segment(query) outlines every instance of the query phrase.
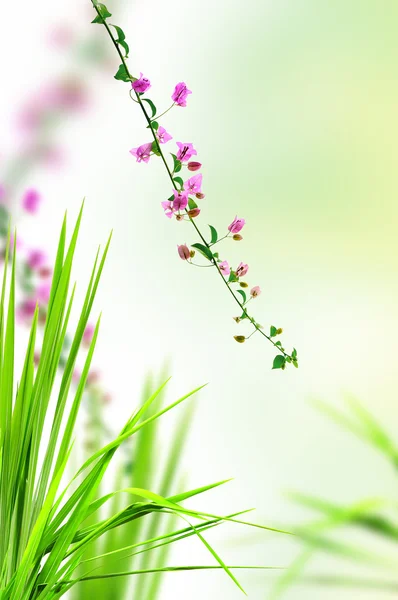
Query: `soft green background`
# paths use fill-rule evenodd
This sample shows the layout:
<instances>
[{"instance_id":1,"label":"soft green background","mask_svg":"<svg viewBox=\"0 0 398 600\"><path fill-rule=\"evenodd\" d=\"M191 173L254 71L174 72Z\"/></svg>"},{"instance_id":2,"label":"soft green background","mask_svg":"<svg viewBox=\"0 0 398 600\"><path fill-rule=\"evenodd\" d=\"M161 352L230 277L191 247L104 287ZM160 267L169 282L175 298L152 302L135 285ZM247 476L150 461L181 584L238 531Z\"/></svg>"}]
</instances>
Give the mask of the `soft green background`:
<instances>
[{"instance_id":1,"label":"soft green background","mask_svg":"<svg viewBox=\"0 0 398 600\"><path fill-rule=\"evenodd\" d=\"M93 106L65 131L64 143L70 154L68 169L60 175L34 179L46 198L41 221L22 224L31 240L46 238L49 249L55 244L54 224L58 224L65 206L75 212L84 194L87 198L85 233L77 279L86 273L97 243L114 226L114 244L100 297L104 315L98 362L116 399L109 418L116 423L133 406L145 370L172 356L176 392L209 380L210 385L201 396L186 458L190 484L197 485L228 476L237 478L229 487L206 499L208 508L225 512L257 505L256 519L269 524L287 524L302 516L282 494L291 487L343 501L353 501L365 495L395 494L395 480L383 461L318 416L307 402L313 396L339 403L345 390L355 394L395 432L398 422L396 405L397 273L397 177L398 125L397 44L398 4L388 0L265 0L135 1L116 11L114 21L123 25L132 48L130 64L133 72L143 71L154 83L150 94L159 107L166 106L176 81L185 80L193 91L187 109L175 109L163 122L176 141L193 141L204 165L204 192L200 222L224 228L236 214L247 219L243 242L224 247L233 264L241 259L250 264L249 281L264 290L254 307L259 321L285 327L284 341L299 348L300 371L270 372L273 354L268 344L256 337L241 347L231 337L242 329L231 320L236 310L213 272L191 269L177 259L176 244L196 241L186 225L165 220L159 204L171 194L161 163L137 166L127 150L147 140L147 131L123 84L111 79L117 60L110 65L109 77L93 77ZM9 27L0 41L2 81L8 83L1 102L4 139L12 139L9 117L13 106L32 84L57 72L58 56L44 51L41 36L57 20L89 32L91 12L75 2L24 4L22 21L16 5L1 8ZM285 565L295 553L286 540L228 527L212 539L229 562ZM169 575L162 598L239 598L239 593L224 576L213 574ZM240 576L254 600L266 599L271 576ZM176 548L172 563L208 561L196 543ZM336 598L336 591L295 589L286 596L298 600ZM383 595L360 592L355 597L383 599ZM352 592L338 592L339 599L352 599ZM15 45L14 33L17 22L21 43ZM109 44L100 27L96 35Z\"/></svg>"}]
</instances>

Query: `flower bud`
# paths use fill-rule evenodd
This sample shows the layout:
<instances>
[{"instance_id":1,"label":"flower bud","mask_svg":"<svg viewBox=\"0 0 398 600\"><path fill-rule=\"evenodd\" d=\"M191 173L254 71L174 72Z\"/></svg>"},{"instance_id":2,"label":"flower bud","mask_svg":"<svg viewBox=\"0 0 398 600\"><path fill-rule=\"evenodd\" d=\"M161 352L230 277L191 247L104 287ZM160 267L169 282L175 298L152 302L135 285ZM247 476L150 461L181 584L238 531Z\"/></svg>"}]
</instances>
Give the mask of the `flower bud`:
<instances>
[{"instance_id":1,"label":"flower bud","mask_svg":"<svg viewBox=\"0 0 398 600\"><path fill-rule=\"evenodd\" d=\"M191 161L190 163L189 161L187 166L189 171L196 171L200 169L202 165L200 162L195 161Z\"/></svg>"},{"instance_id":2,"label":"flower bud","mask_svg":"<svg viewBox=\"0 0 398 600\"><path fill-rule=\"evenodd\" d=\"M177 214L176 216L176 220L179 221L183 221L184 219L184 215L182 214Z\"/></svg>"},{"instance_id":3,"label":"flower bud","mask_svg":"<svg viewBox=\"0 0 398 600\"><path fill-rule=\"evenodd\" d=\"M191 249L190 252L190 258L193 258L195 255L195 250Z\"/></svg>"},{"instance_id":4,"label":"flower bud","mask_svg":"<svg viewBox=\"0 0 398 600\"><path fill-rule=\"evenodd\" d=\"M190 218L194 218L198 216L200 213L200 209L196 207L188 211L188 213L187 213Z\"/></svg>"},{"instance_id":5,"label":"flower bud","mask_svg":"<svg viewBox=\"0 0 398 600\"><path fill-rule=\"evenodd\" d=\"M196 198L199 199L203 199L205 198L205 194L200 192L196 193Z\"/></svg>"},{"instance_id":6,"label":"flower bud","mask_svg":"<svg viewBox=\"0 0 398 600\"><path fill-rule=\"evenodd\" d=\"M183 245L179 245L177 246L179 255L182 260L188 260L190 257L190 251L188 247L184 244Z\"/></svg>"},{"instance_id":7,"label":"flower bud","mask_svg":"<svg viewBox=\"0 0 398 600\"><path fill-rule=\"evenodd\" d=\"M261 294L261 290L259 286L254 286L250 291L251 296L254 298L255 298Z\"/></svg>"},{"instance_id":8,"label":"flower bud","mask_svg":"<svg viewBox=\"0 0 398 600\"><path fill-rule=\"evenodd\" d=\"M38 273L41 278L46 278L51 276L52 274L52 269L49 267L43 267L39 269Z\"/></svg>"},{"instance_id":9,"label":"flower bud","mask_svg":"<svg viewBox=\"0 0 398 600\"><path fill-rule=\"evenodd\" d=\"M241 335L236 335L238 336L234 336L234 339L239 343L244 343L246 339L245 336Z\"/></svg>"},{"instance_id":10,"label":"flower bud","mask_svg":"<svg viewBox=\"0 0 398 600\"><path fill-rule=\"evenodd\" d=\"M233 317L233 318L236 323L240 323L241 320L240 317L236 316L238 317Z\"/></svg>"},{"instance_id":11,"label":"flower bud","mask_svg":"<svg viewBox=\"0 0 398 600\"><path fill-rule=\"evenodd\" d=\"M283 329L282 328L278 328L276 332L277 335L279 335L283 333Z\"/></svg>"},{"instance_id":12,"label":"flower bud","mask_svg":"<svg viewBox=\"0 0 398 600\"><path fill-rule=\"evenodd\" d=\"M233 240L236 241L241 241L243 238L243 236L239 234L234 234L232 237Z\"/></svg>"},{"instance_id":13,"label":"flower bud","mask_svg":"<svg viewBox=\"0 0 398 600\"><path fill-rule=\"evenodd\" d=\"M249 285L245 282L240 282L240 287L243 288L247 288L248 286Z\"/></svg>"}]
</instances>

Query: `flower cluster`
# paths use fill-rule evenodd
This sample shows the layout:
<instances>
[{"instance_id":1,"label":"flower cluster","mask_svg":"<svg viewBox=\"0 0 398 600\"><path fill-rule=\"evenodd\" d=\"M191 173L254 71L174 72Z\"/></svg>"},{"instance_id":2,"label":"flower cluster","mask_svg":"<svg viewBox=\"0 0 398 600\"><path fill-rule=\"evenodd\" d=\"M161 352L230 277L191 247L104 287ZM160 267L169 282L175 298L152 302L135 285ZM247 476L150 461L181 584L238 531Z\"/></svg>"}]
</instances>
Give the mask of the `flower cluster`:
<instances>
[{"instance_id":1,"label":"flower cluster","mask_svg":"<svg viewBox=\"0 0 398 600\"><path fill-rule=\"evenodd\" d=\"M196 221L202 210L198 203L206 197L202 190L203 176L200 171L202 164L197 159L197 150L191 142L176 142L176 148L171 152L172 166L166 158L164 146L173 139L172 135L159 123L160 119L174 107L187 107L188 98L192 93L185 82L177 82L171 95L172 104L164 111L159 114L153 101L144 94L152 87L150 80L141 73L139 77L132 76L125 61L127 57L125 35L121 28L117 27L118 37L114 36L106 21L111 16L105 5L92 2L97 15L93 22L105 25L119 56L121 63L114 78L127 83L131 86L129 93L132 100L141 108L151 135L152 139L130 150L137 162L149 163L152 157L161 158L172 186L171 196L160 203L167 218L188 222L192 225L199 240L191 245L181 244L177 246L178 255L184 261L193 266L206 266L215 268L243 313L233 319L238 323L245 321L254 328L248 336L240 335L233 336L237 342L242 343L257 333L269 340L278 351L273 363L273 368L285 369L287 362L298 367L297 352L294 348L291 354L285 351L281 342L273 339L282 333L282 329L271 326L268 334L262 327L248 312L247 306L249 302L259 297L261 290L258 285L251 287L248 296L244 289L250 287L244 279L249 271L249 265L241 261L234 269L230 264L214 247L222 241L231 240L240 242L243 238L241 232L245 225L245 219L236 216L229 225L225 225L225 232L220 236L216 228L210 224L210 239L200 229ZM194 260L197 252L208 262L200 265Z\"/></svg>"}]
</instances>

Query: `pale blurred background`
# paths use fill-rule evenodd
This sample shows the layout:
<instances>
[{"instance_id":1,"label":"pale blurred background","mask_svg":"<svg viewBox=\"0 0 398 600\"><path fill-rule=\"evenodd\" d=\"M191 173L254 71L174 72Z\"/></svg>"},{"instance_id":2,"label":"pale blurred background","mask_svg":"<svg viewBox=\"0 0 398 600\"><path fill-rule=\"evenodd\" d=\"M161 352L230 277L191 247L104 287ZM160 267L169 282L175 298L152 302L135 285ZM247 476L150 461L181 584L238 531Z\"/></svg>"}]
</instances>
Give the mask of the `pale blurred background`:
<instances>
[{"instance_id":1,"label":"pale blurred background","mask_svg":"<svg viewBox=\"0 0 398 600\"><path fill-rule=\"evenodd\" d=\"M57 138L64 164L47 169L36 168L15 192L14 203L28 186L39 188L43 198L39 219L16 213L21 236L53 253L64 209L74 218L84 195L87 203L75 274L82 290L97 246L113 227L115 235L96 306L103 316L96 362L113 397L108 419L116 427L135 404L145 371L158 368L169 357L173 376L169 399L204 382L211 383L198 399L195 419L184 462L190 487L234 476L231 484L197 501L198 506L225 513L256 506L255 521L287 527L303 516L284 495L285 490L297 489L342 502L353 502L363 496L395 495L395 477L381 459L317 414L307 401L315 396L338 404L346 390L357 396L395 433L398 424L396 350L398 332L397 301L398 82L396 78L398 6L395 0L227 0L192 2L132 0L126 3L107 2L115 23L122 25L131 47L130 70L150 77L153 86L150 95L159 108L168 106L175 83L184 80L193 92L186 109L175 108L162 123L177 141L193 141L203 166L205 198L199 223L225 228L236 214L247 219L243 242L224 248L232 262L249 262L249 283L262 285L263 293L254 306L259 322L284 327L283 342L298 349L301 368L275 372L270 369L274 355L269 344L256 336L242 347L231 338L241 331L232 319L237 310L213 272L189 268L176 255L176 244L196 241L187 225L167 221L159 204L172 193L160 161L137 165L128 150L149 140L141 114L129 99L126 85L112 79L119 62L110 51L108 72L84 67L84 79L89 91L85 107L65 123ZM34 91L76 60L68 56L68 39L54 44L53 33L61 24L70 35L93 36L103 48L111 44L102 27L89 25L93 17L89 0L26 2L2 5L0 128L0 174L14 150L20 151L23 137L16 115ZM237 527L226 527L210 537L228 564L288 565L297 550L287 538ZM161 599L240 598L240 593L221 572L168 575ZM239 574L251 598L266 600L274 574ZM212 562L197 542L176 546L169 564ZM287 599L335 599L337 590L299 588L287 592ZM354 597L384 599L383 594L362 591ZM352 598L353 591L337 591L342 600Z\"/></svg>"}]
</instances>

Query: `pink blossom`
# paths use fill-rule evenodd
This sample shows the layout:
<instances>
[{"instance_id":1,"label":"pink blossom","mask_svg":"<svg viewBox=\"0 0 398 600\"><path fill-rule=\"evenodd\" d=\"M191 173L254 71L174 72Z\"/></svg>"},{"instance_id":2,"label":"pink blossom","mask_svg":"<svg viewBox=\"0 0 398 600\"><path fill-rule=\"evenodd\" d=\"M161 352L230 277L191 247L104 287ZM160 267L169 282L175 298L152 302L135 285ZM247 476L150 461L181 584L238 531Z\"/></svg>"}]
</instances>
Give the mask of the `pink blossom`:
<instances>
[{"instance_id":1,"label":"pink blossom","mask_svg":"<svg viewBox=\"0 0 398 600\"><path fill-rule=\"evenodd\" d=\"M261 294L261 288L258 286L254 286L250 291L250 295L254 298L255 298Z\"/></svg>"},{"instance_id":2,"label":"pink blossom","mask_svg":"<svg viewBox=\"0 0 398 600\"><path fill-rule=\"evenodd\" d=\"M177 246L179 255L182 260L188 260L190 257L190 253L189 249L186 244L182 244L184 245L179 245Z\"/></svg>"},{"instance_id":3,"label":"pink blossom","mask_svg":"<svg viewBox=\"0 0 398 600\"><path fill-rule=\"evenodd\" d=\"M176 190L173 190L174 195L173 206L173 210L176 211L180 211L185 209L188 203L188 192L184 191L181 192Z\"/></svg>"},{"instance_id":4,"label":"pink blossom","mask_svg":"<svg viewBox=\"0 0 398 600\"><path fill-rule=\"evenodd\" d=\"M181 107L186 107L187 96L192 93L187 87L185 83L183 82L179 82L175 87L175 89L171 97L172 99L175 103L176 104Z\"/></svg>"},{"instance_id":5,"label":"pink blossom","mask_svg":"<svg viewBox=\"0 0 398 600\"><path fill-rule=\"evenodd\" d=\"M22 200L22 204L25 211L34 214L38 211L39 206L41 199L41 197L38 191L30 187L25 193Z\"/></svg>"},{"instance_id":6,"label":"pink blossom","mask_svg":"<svg viewBox=\"0 0 398 600\"><path fill-rule=\"evenodd\" d=\"M192 161L188 163L187 167L189 171L196 171L200 169L202 165L200 162L194 161Z\"/></svg>"},{"instance_id":7,"label":"pink blossom","mask_svg":"<svg viewBox=\"0 0 398 600\"><path fill-rule=\"evenodd\" d=\"M238 277L242 277L246 275L248 271L249 267L248 265L241 262L236 270L236 276Z\"/></svg>"},{"instance_id":8,"label":"pink blossom","mask_svg":"<svg viewBox=\"0 0 398 600\"><path fill-rule=\"evenodd\" d=\"M30 299L25 299L18 308L17 315L20 320L24 321L32 317L34 314L36 307L36 300L32 298L28 298Z\"/></svg>"},{"instance_id":9,"label":"pink blossom","mask_svg":"<svg viewBox=\"0 0 398 600\"><path fill-rule=\"evenodd\" d=\"M189 143L185 143L177 142L177 146L179 147L179 150L176 158L182 162L187 162L193 155L197 155L197 151L193 148L193 144Z\"/></svg>"},{"instance_id":10,"label":"pink blossom","mask_svg":"<svg viewBox=\"0 0 398 600\"><path fill-rule=\"evenodd\" d=\"M162 206L165 212L165 214L168 218L172 218L173 214L174 214L173 203L172 201L165 201L161 202L161 206Z\"/></svg>"},{"instance_id":11,"label":"pink blossom","mask_svg":"<svg viewBox=\"0 0 398 600\"><path fill-rule=\"evenodd\" d=\"M46 254L42 251L38 249L33 249L28 251L27 263L31 269L35 270L36 269L40 269L45 266L46 261L47 263L47 258Z\"/></svg>"},{"instance_id":12,"label":"pink blossom","mask_svg":"<svg viewBox=\"0 0 398 600\"><path fill-rule=\"evenodd\" d=\"M231 270L229 265L227 261L223 261L218 265L219 267L220 272L227 276L229 275Z\"/></svg>"},{"instance_id":13,"label":"pink blossom","mask_svg":"<svg viewBox=\"0 0 398 600\"><path fill-rule=\"evenodd\" d=\"M85 345L89 345L91 343L94 333L95 329L94 325L89 323L86 327L83 336L83 342Z\"/></svg>"},{"instance_id":14,"label":"pink blossom","mask_svg":"<svg viewBox=\"0 0 398 600\"><path fill-rule=\"evenodd\" d=\"M42 303L47 303L49 299L50 296L51 284L50 282L46 282L41 284L37 287L36 294L36 298L37 302Z\"/></svg>"},{"instance_id":15,"label":"pink blossom","mask_svg":"<svg viewBox=\"0 0 398 600\"><path fill-rule=\"evenodd\" d=\"M23 247L23 243L20 237L17 236L16 241L16 249L18 250ZM13 251L14 247L14 242L15 242L13 233L11 233L10 236L10 251Z\"/></svg>"},{"instance_id":16,"label":"pink blossom","mask_svg":"<svg viewBox=\"0 0 398 600\"><path fill-rule=\"evenodd\" d=\"M157 129L156 135L160 143L162 144L166 143L172 139L173 139L171 135L166 131L164 127L160 126L159 125L158 131Z\"/></svg>"},{"instance_id":17,"label":"pink blossom","mask_svg":"<svg viewBox=\"0 0 398 600\"><path fill-rule=\"evenodd\" d=\"M145 93L151 86L149 79L145 78L142 73L140 73L140 77L134 81L132 83L132 87L136 93Z\"/></svg>"},{"instance_id":18,"label":"pink blossom","mask_svg":"<svg viewBox=\"0 0 398 600\"><path fill-rule=\"evenodd\" d=\"M236 216L233 221L228 227L228 229L231 233L235 234L240 232L245 224L245 220L244 219L240 219Z\"/></svg>"},{"instance_id":19,"label":"pink blossom","mask_svg":"<svg viewBox=\"0 0 398 600\"><path fill-rule=\"evenodd\" d=\"M137 162L142 162L148 163L152 149L152 143L147 143L142 145L137 148L130 149L130 153L137 158Z\"/></svg>"},{"instance_id":20,"label":"pink blossom","mask_svg":"<svg viewBox=\"0 0 398 600\"><path fill-rule=\"evenodd\" d=\"M202 178L202 174L198 174L193 176L184 183L184 190L185 190L190 194L194 194L201 193Z\"/></svg>"}]
</instances>

